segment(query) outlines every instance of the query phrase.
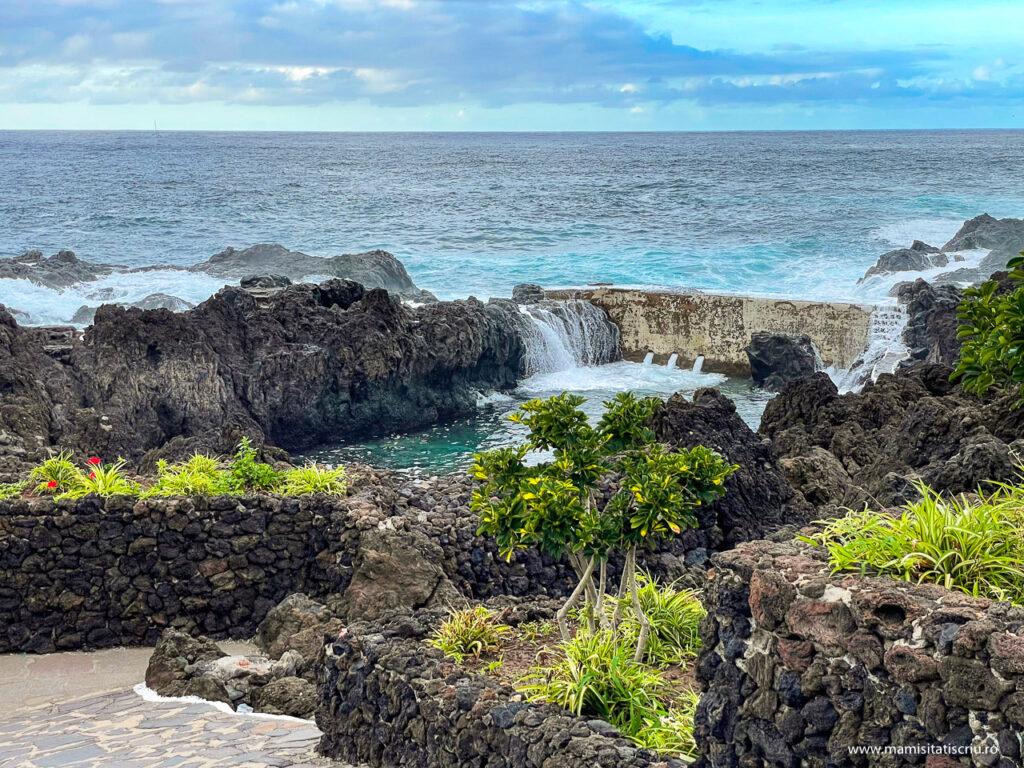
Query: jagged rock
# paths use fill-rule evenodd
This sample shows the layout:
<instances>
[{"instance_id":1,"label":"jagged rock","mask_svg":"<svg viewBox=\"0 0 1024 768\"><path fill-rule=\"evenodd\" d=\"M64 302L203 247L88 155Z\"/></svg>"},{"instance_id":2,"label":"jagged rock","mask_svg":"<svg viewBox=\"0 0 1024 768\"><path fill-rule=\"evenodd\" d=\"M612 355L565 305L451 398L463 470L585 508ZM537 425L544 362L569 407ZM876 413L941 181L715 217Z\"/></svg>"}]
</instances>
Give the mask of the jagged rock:
<instances>
[{"instance_id":1,"label":"jagged rock","mask_svg":"<svg viewBox=\"0 0 1024 768\"><path fill-rule=\"evenodd\" d=\"M751 366L751 376L755 384L769 390L776 391L790 381L808 376L822 367L820 355L812 340L805 334L790 334L764 331L752 334L750 345L745 348Z\"/></svg>"},{"instance_id":2,"label":"jagged rock","mask_svg":"<svg viewBox=\"0 0 1024 768\"><path fill-rule=\"evenodd\" d=\"M352 578L343 596L332 606L340 616L349 620L374 620L393 610L456 605L465 601L446 574L442 565L444 553L437 543L419 531L399 532L385 528L366 530L361 534L358 554L353 566Z\"/></svg>"},{"instance_id":3,"label":"jagged rock","mask_svg":"<svg viewBox=\"0 0 1024 768\"><path fill-rule=\"evenodd\" d=\"M512 300L518 304L532 304L545 301L547 297L542 287L536 284L518 284L512 288Z\"/></svg>"},{"instance_id":4,"label":"jagged rock","mask_svg":"<svg viewBox=\"0 0 1024 768\"><path fill-rule=\"evenodd\" d=\"M875 265L870 268L859 282L863 282L873 276L888 274L904 271L921 271L935 267L946 266L949 262L948 256L940 250L916 239L909 248L903 248L890 251L880 256Z\"/></svg>"},{"instance_id":5,"label":"jagged rock","mask_svg":"<svg viewBox=\"0 0 1024 768\"><path fill-rule=\"evenodd\" d=\"M82 339L69 339L59 362L47 352L43 330L20 328L8 312L0 314L0 385L4 406L0 413L0 430L16 438L12 445L32 454L54 444L93 455L134 459L175 439L204 440L222 433L222 428L289 450L364 435L387 433L438 422L475 411L478 391L514 388L521 369L524 348L515 305L507 301L484 304L476 300L438 303L413 310L380 289L367 291L351 281L332 280L319 285L290 285L259 302L244 289L229 286L193 310L179 313L104 305Z\"/></svg>"},{"instance_id":6,"label":"jagged rock","mask_svg":"<svg viewBox=\"0 0 1024 768\"><path fill-rule=\"evenodd\" d=\"M672 395L654 414L651 424L659 441L686 448L702 445L717 451L728 461L740 466L726 481L727 494L712 505L698 508L697 514L701 529L719 528L727 545L762 537L786 524L807 522L811 510L793 491L779 467L776 453L769 441L759 438L737 414L735 404L716 389L698 389L691 403L680 394Z\"/></svg>"},{"instance_id":7,"label":"jagged rock","mask_svg":"<svg viewBox=\"0 0 1024 768\"><path fill-rule=\"evenodd\" d=\"M250 697L251 705L255 711L270 714L283 715L312 720L317 706L317 690L314 684L304 679L296 677L284 677L252 690Z\"/></svg>"},{"instance_id":8,"label":"jagged rock","mask_svg":"<svg viewBox=\"0 0 1024 768\"><path fill-rule=\"evenodd\" d=\"M212 641L204 637L194 638L170 627L164 632L156 646L149 662L145 675L146 686L161 695L170 697L186 695L185 688L191 676L191 670L200 662L212 662L227 655Z\"/></svg>"},{"instance_id":9,"label":"jagged rock","mask_svg":"<svg viewBox=\"0 0 1024 768\"><path fill-rule=\"evenodd\" d=\"M265 274L254 274L241 278L240 283L240 287L247 289L264 288L281 288L292 284L292 280L284 275L267 273Z\"/></svg>"},{"instance_id":10,"label":"jagged rock","mask_svg":"<svg viewBox=\"0 0 1024 768\"><path fill-rule=\"evenodd\" d=\"M954 286L934 286L920 278L912 283L900 284L896 298L907 308L908 320L903 337L913 360L953 365L958 357L961 344L957 337L958 321L956 315L957 309L962 299L962 291Z\"/></svg>"},{"instance_id":11,"label":"jagged rock","mask_svg":"<svg viewBox=\"0 0 1024 768\"><path fill-rule=\"evenodd\" d=\"M81 260L70 250L61 250L56 254L46 258L39 250L31 250L18 257L0 259L0 278L25 279L35 284L56 290L60 290L80 282L91 281L115 271L125 271L127 267L116 265L94 263Z\"/></svg>"},{"instance_id":12,"label":"jagged rock","mask_svg":"<svg viewBox=\"0 0 1024 768\"><path fill-rule=\"evenodd\" d=\"M154 293L134 302L116 302L117 306L128 307L135 307L146 310L153 309L165 309L175 312L181 312L193 308L195 304L175 296L162 293ZM77 325L87 325L93 322L98 307L84 305L79 308L71 319L71 323Z\"/></svg>"},{"instance_id":13,"label":"jagged rock","mask_svg":"<svg viewBox=\"0 0 1024 768\"><path fill-rule=\"evenodd\" d=\"M308 665L314 660L326 634L337 635L344 625L327 607L303 594L297 593L289 596L269 612L257 629L256 643L271 659L278 659L287 651L295 651L302 655L304 665Z\"/></svg>"},{"instance_id":14,"label":"jagged rock","mask_svg":"<svg viewBox=\"0 0 1024 768\"><path fill-rule=\"evenodd\" d=\"M952 239L943 246L942 251L959 251L985 248L994 250L1017 247L1024 248L1024 219L1015 219L1011 218L997 219L986 213L965 222Z\"/></svg>"},{"instance_id":15,"label":"jagged rock","mask_svg":"<svg viewBox=\"0 0 1024 768\"><path fill-rule=\"evenodd\" d=\"M884 374L858 394L839 395L834 383L823 373L789 384L765 409L759 433L771 439L783 461L801 458L804 464L821 460L816 448L830 453L849 476L849 483L840 492L838 472L827 472L816 485L814 473L804 473L803 491L820 502L853 506L869 501L874 505L895 506L918 496L911 483L920 480L945 493L974 492L987 481L1009 481L1014 478L1011 444L1024 437L1024 411L1012 407L1015 395L977 398L950 381L951 368L946 365L921 363L893 374Z\"/></svg>"},{"instance_id":16,"label":"jagged rock","mask_svg":"<svg viewBox=\"0 0 1024 768\"><path fill-rule=\"evenodd\" d=\"M337 277L359 283L368 288L379 288L406 298L421 301L437 301L433 295L416 287L401 262L388 252L379 249L359 254L347 254L326 258L317 257L290 250L279 244L258 244L240 251L230 247L206 261L189 267L190 271L201 271L216 277L239 279L263 272L284 276L297 283L309 277Z\"/></svg>"}]
</instances>

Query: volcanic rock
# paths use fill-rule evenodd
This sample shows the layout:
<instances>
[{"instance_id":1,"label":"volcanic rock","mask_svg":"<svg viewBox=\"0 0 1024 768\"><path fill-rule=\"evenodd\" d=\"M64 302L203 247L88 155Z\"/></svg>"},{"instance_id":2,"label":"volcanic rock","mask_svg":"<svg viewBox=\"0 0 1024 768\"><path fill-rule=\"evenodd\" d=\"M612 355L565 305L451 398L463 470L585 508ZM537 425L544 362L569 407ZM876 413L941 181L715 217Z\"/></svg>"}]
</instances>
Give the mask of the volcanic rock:
<instances>
[{"instance_id":1,"label":"volcanic rock","mask_svg":"<svg viewBox=\"0 0 1024 768\"><path fill-rule=\"evenodd\" d=\"M831 379L823 372L789 384L765 409L759 432L770 439L783 461L781 465L804 496L817 502L855 507L867 502L882 506L895 506L918 496L912 483L922 481L938 491L950 493L973 492L988 481L1011 481L1015 476L1015 454L1024 435L1024 410L1012 408L1016 395L978 397L964 393L960 387L950 381L951 367L939 364L920 363L892 374L884 374L860 392L840 395ZM830 453L849 477L848 482L820 452Z\"/></svg>"},{"instance_id":2,"label":"volcanic rock","mask_svg":"<svg viewBox=\"0 0 1024 768\"><path fill-rule=\"evenodd\" d=\"M265 274L254 274L243 277L240 281L240 287L247 289L264 288L281 288L292 284L292 280L283 275L267 273Z\"/></svg>"},{"instance_id":3,"label":"volcanic rock","mask_svg":"<svg viewBox=\"0 0 1024 768\"><path fill-rule=\"evenodd\" d=\"M175 296L163 293L154 293L134 302L117 302L116 306L129 307L135 307L146 310L151 309L165 309L175 312L181 312L195 307L195 304ZM88 325L93 321L98 307L83 305L75 313L71 320L72 325Z\"/></svg>"},{"instance_id":4,"label":"volcanic rock","mask_svg":"<svg viewBox=\"0 0 1024 768\"><path fill-rule=\"evenodd\" d=\"M56 254L46 258L39 250L31 250L18 257L0 259L0 278L25 279L35 284L56 290L61 290L79 282L95 280L98 276L107 275L115 271L125 271L126 267L115 265L94 263L81 260L70 250L61 250Z\"/></svg>"},{"instance_id":5,"label":"volcanic rock","mask_svg":"<svg viewBox=\"0 0 1024 768\"><path fill-rule=\"evenodd\" d=\"M875 265L870 268L859 282L863 282L872 276L889 274L904 271L920 271L935 267L946 266L949 262L948 256L940 250L921 241L915 240L910 248L903 248L890 251L880 256Z\"/></svg>"},{"instance_id":6,"label":"volcanic rock","mask_svg":"<svg viewBox=\"0 0 1024 768\"><path fill-rule=\"evenodd\" d=\"M788 382L810 375L822 367L820 356L816 347L810 337L805 334L793 334L759 331L752 335L750 345L745 348L750 364L752 378L755 384L769 390L777 391Z\"/></svg>"},{"instance_id":7,"label":"volcanic rock","mask_svg":"<svg viewBox=\"0 0 1024 768\"><path fill-rule=\"evenodd\" d=\"M513 287L512 294L512 300L518 304L533 304L547 300L542 286L535 284L519 284Z\"/></svg>"},{"instance_id":8,"label":"volcanic rock","mask_svg":"<svg viewBox=\"0 0 1024 768\"><path fill-rule=\"evenodd\" d=\"M696 510L700 526L704 529L716 528L721 531L727 546L740 541L761 538L787 524L803 524L809 520L810 508L791 488L779 466L777 453L769 441L758 437L737 414L735 404L716 389L698 389L690 403L680 394L675 394L656 410L651 423L659 441L685 448L702 445L717 451L728 461L740 466L726 481L726 494L712 505Z\"/></svg>"}]
</instances>

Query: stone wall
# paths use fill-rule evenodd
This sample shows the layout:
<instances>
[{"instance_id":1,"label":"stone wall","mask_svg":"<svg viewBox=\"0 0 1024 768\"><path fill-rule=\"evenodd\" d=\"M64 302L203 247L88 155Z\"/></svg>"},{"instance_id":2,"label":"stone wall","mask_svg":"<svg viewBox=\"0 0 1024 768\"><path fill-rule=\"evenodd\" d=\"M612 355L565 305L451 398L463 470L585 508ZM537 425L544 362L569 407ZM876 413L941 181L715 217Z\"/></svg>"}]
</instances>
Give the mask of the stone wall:
<instances>
[{"instance_id":1,"label":"stone wall","mask_svg":"<svg viewBox=\"0 0 1024 768\"><path fill-rule=\"evenodd\" d=\"M863 352L867 343L872 307L834 302L813 302L705 294L668 293L610 288L598 288L582 291L548 291L550 298L581 297L604 309L620 330L622 355L625 359L642 360L648 352L653 352L655 363L664 363L671 354L678 354L678 366L690 367L699 356L705 356L704 370L732 375L749 376L749 362L744 351L755 331L771 331L807 334L816 343L825 366L850 367Z\"/></svg>"},{"instance_id":2,"label":"stone wall","mask_svg":"<svg viewBox=\"0 0 1024 768\"><path fill-rule=\"evenodd\" d=\"M827 766L893 766L917 764L933 768L971 766L1020 767L1024 718L1024 609L968 596L933 585L914 585L892 579L830 574L824 551L804 544L755 541L716 556L707 594L709 617L702 628L703 649L698 661L698 679L707 686L697 711L695 732L705 768ZM895 754L854 754L855 749L895 748Z\"/></svg>"},{"instance_id":3,"label":"stone wall","mask_svg":"<svg viewBox=\"0 0 1024 768\"><path fill-rule=\"evenodd\" d=\"M512 689L484 676L463 673L422 641L439 617L420 614L397 617L383 624L348 627L348 633L329 644L319 662L317 723L323 735L318 751L327 756L348 763L380 768L424 768L466 766L500 768L682 768L683 763L637 747L606 722L577 717L556 706L525 703Z\"/></svg>"}]
</instances>

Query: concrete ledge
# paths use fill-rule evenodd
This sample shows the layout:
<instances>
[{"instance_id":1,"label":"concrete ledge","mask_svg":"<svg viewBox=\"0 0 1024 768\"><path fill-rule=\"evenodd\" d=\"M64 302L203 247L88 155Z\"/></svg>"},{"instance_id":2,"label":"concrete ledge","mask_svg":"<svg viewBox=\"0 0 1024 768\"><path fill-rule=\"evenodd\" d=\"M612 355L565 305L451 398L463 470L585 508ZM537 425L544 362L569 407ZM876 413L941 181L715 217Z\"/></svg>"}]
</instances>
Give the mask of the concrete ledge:
<instances>
[{"instance_id":1,"label":"concrete ledge","mask_svg":"<svg viewBox=\"0 0 1024 768\"><path fill-rule=\"evenodd\" d=\"M605 310L621 332L622 356L628 360L640 361L649 352L654 353L654 362L664 363L671 354L678 354L680 366L691 366L698 357L704 355L704 370L746 377L751 372L744 349L755 331L772 331L807 334L815 342L826 366L849 367L862 353L867 343L872 306L841 303L800 301L705 294L689 294L609 288L547 291L551 299L584 298Z\"/></svg>"}]
</instances>

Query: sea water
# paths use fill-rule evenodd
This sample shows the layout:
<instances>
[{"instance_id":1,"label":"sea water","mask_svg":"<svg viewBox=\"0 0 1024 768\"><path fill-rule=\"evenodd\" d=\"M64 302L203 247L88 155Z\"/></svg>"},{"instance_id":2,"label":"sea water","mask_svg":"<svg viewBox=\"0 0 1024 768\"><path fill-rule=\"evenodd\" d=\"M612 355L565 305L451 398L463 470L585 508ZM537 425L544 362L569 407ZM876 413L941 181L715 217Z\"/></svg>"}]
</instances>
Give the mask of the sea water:
<instances>
[{"instance_id":1,"label":"sea water","mask_svg":"<svg viewBox=\"0 0 1024 768\"><path fill-rule=\"evenodd\" d=\"M1024 165L1024 131L915 131L887 132L611 134L346 134L104 132L0 132L0 256L72 249L83 259L134 266L189 265L224 249L274 241L318 257L383 248L397 255L418 285L443 298L508 296L516 283L532 281L553 289L594 283L805 299L887 303L894 278L857 282L881 253L920 239L940 247L967 218L986 212L998 217L1024 217L1024 190L1015 171ZM472 451L519 437L504 417L523 399L569 390L591 396L587 407L596 414L602 400L624 389L663 395L709 385L724 387L753 427L768 397L743 382L676 367L624 363L595 367L555 358L559 352L546 347L536 357L545 363L508 400L492 399L474 419L426 431L333 449L336 455L429 472L464 465ZM223 281L175 269L114 276L56 291L18 280L0 280L0 302L32 314L43 322L67 322L81 304L136 300L158 291L196 302L212 294ZM881 343L873 367L885 362L893 350Z\"/></svg>"}]
</instances>

